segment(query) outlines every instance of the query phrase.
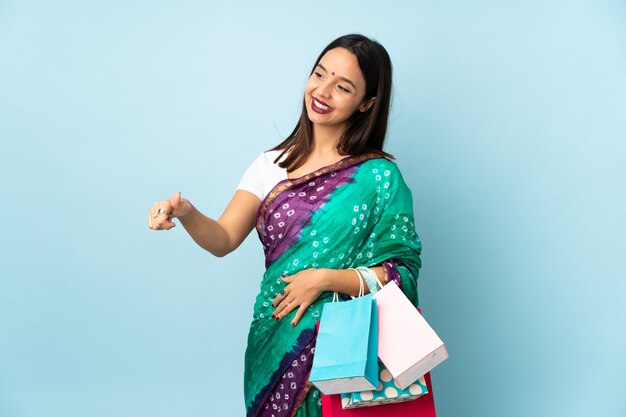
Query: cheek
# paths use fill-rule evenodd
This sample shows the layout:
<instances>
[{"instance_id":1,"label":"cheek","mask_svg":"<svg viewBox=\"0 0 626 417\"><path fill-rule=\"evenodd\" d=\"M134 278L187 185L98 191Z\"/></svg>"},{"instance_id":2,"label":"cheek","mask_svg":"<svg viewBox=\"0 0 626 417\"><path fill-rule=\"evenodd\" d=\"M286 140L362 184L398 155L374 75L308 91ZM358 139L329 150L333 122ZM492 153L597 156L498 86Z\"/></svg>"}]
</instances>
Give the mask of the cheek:
<instances>
[{"instance_id":1,"label":"cheek","mask_svg":"<svg viewBox=\"0 0 626 417\"><path fill-rule=\"evenodd\" d=\"M310 78L305 85L305 92L310 94L313 91L315 87L315 84Z\"/></svg>"},{"instance_id":2,"label":"cheek","mask_svg":"<svg viewBox=\"0 0 626 417\"><path fill-rule=\"evenodd\" d=\"M312 94L311 89L307 88L306 87L304 94L304 100L308 103L311 99Z\"/></svg>"},{"instance_id":3,"label":"cheek","mask_svg":"<svg viewBox=\"0 0 626 417\"><path fill-rule=\"evenodd\" d=\"M342 111L352 114L357 108L358 104L358 102L352 99L345 98L347 99L337 100L336 103L340 103L340 107Z\"/></svg>"}]
</instances>

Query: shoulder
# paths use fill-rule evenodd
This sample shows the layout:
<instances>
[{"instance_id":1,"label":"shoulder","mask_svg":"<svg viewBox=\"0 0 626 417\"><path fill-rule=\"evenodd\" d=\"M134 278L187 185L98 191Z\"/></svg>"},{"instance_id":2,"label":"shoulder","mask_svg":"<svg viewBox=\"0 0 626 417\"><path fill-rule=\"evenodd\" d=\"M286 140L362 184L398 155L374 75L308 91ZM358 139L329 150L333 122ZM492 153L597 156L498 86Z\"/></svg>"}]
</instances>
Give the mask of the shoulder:
<instances>
[{"instance_id":1,"label":"shoulder","mask_svg":"<svg viewBox=\"0 0 626 417\"><path fill-rule=\"evenodd\" d=\"M256 167L258 169L266 169L276 167L278 167L278 164L274 162L279 155L283 151L279 150L274 150L270 151L266 151L259 153L256 157L252 162L251 165Z\"/></svg>"},{"instance_id":2,"label":"shoulder","mask_svg":"<svg viewBox=\"0 0 626 417\"><path fill-rule=\"evenodd\" d=\"M378 174L379 175L387 177L398 177L402 178L402 174L400 168L396 162L391 160L383 157L366 160L363 164L363 167L369 170L374 176Z\"/></svg>"},{"instance_id":3,"label":"shoulder","mask_svg":"<svg viewBox=\"0 0 626 417\"><path fill-rule=\"evenodd\" d=\"M390 195L412 195L411 191L404 178L400 168L396 162L385 157L369 159L362 164L362 168L361 178L365 183L370 184L374 187L376 193L381 198L389 199Z\"/></svg>"},{"instance_id":4,"label":"shoulder","mask_svg":"<svg viewBox=\"0 0 626 417\"><path fill-rule=\"evenodd\" d=\"M261 153L258 157L259 161L264 165L269 166L273 165L277 165L279 164L274 162L283 151L281 150L272 150L270 151L266 151ZM286 153L281 160L277 161L278 162L279 162L285 159Z\"/></svg>"}]
</instances>

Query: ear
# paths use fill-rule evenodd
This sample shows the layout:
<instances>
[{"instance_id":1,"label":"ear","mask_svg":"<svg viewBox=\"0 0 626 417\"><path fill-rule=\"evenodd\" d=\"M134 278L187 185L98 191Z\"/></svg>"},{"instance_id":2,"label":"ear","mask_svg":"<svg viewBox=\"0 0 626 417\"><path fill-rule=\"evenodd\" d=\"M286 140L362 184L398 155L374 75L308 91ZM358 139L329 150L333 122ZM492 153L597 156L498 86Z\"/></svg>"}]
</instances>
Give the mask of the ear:
<instances>
[{"instance_id":1,"label":"ear","mask_svg":"<svg viewBox=\"0 0 626 417\"><path fill-rule=\"evenodd\" d=\"M373 97L368 100L362 103L359 107L359 111L364 112L368 110L369 110L376 100L376 97Z\"/></svg>"}]
</instances>

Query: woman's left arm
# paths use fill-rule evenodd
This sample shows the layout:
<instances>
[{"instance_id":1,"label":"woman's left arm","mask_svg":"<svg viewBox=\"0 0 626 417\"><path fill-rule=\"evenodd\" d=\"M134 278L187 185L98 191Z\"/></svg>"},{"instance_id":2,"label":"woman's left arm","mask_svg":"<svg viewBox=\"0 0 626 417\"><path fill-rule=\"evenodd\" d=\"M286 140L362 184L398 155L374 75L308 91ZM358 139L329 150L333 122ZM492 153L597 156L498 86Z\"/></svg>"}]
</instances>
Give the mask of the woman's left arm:
<instances>
[{"instance_id":1,"label":"woman's left arm","mask_svg":"<svg viewBox=\"0 0 626 417\"><path fill-rule=\"evenodd\" d=\"M324 269L325 273L324 280L324 285L325 291L330 291L347 294L353 296L358 296L360 288L360 279L356 271L349 269L341 269L337 270L333 269ZM388 278L383 266L374 266L369 268L374 271L381 282L384 286L388 282ZM364 281L364 294L368 294L370 292L366 283Z\"/></svg>"},{"instance_id":2,"label":"woman's left arm","mask_svg":"<svg viewBox=\"0 0 626 417\"><path fill-rule=\"evenodd\" d=\"M275 310L272 316L275 320L280 320L297 308L299 308L292 322L292 326L296 325L307 308L314 303L323 292L330 291L347 294L356 297L359 293L361 282L360 275L354 270L347 269L311 268L300 271L294 275L281 277L287 285L282 293L276 296L272 303ZM374 266L369 268L375 272L384 286L388 280L385 270L382 266ZM363 282L365 294L370 293L367 285Z\"/></svg>"}]
</instances>

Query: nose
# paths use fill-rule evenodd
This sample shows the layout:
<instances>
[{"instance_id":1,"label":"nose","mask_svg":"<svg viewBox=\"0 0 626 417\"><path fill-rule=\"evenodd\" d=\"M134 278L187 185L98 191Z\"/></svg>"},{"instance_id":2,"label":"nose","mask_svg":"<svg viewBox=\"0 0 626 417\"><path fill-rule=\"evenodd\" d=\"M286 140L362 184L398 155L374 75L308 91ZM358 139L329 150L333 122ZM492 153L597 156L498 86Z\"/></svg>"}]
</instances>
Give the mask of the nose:
<instances>
[{"instance_id":1,"label":"nose","mask_svg":"<svg viewBox=\"0 0 626 417\"><path fill-rule=\"evenodd\" d=\"M321 97L329 97L330 89L332 84L328 81L323 81L325 82L320 83L316 89L317 94Z\"/></svg>"}]
</instances>

